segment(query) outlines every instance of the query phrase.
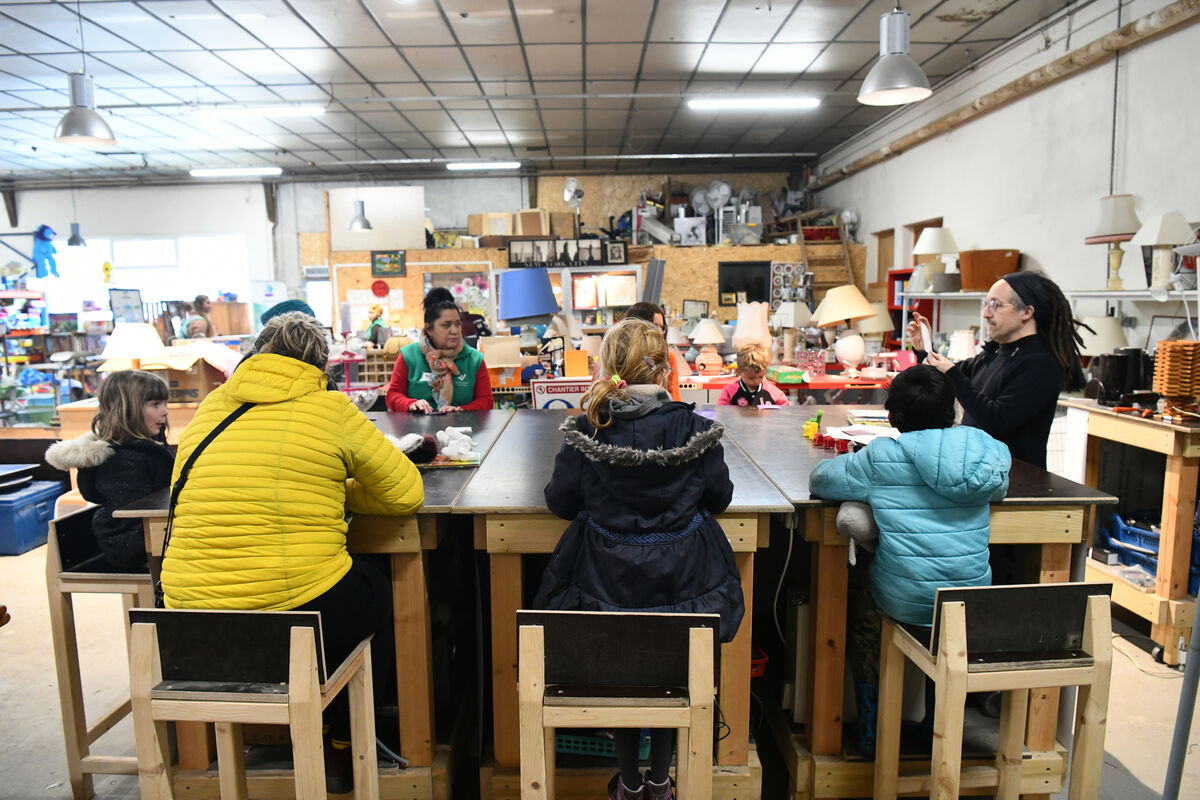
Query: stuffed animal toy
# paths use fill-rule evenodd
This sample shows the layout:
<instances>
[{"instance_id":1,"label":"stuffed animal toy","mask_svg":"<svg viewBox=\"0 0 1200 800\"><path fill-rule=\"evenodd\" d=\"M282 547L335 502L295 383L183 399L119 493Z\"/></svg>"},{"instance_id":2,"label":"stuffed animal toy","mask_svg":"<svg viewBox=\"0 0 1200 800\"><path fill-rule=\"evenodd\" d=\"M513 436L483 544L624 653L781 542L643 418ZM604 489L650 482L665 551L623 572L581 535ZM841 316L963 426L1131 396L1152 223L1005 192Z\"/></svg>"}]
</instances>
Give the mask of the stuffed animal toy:
<instances>
[{"instance_id":1,"label":"stuffed animal toy","mask_svg":"<svg viewBox=\"0 0 1200 800\"><path fill-rule=\"evenodd\" d=\"M33 259L35 266L35 275L39 278L46 278L48 273L56 277L59 277L54 256L56 249L51 241L56 234L54 230L47 225L42 224L34 231L33 254Z\"/></svg>"},{"instance_id":2,"label":"stuffed animal toy","mask_svg":"<svg viewBox=\"0 0 1200 800\"><path fill-rule=\"evenodd\" d=\"M432 462L438 454L438 442L433 436L410 433L398 438L389 434L386 438L406 454L414 464L426 464Z\"/></svg>"}]
</instances>

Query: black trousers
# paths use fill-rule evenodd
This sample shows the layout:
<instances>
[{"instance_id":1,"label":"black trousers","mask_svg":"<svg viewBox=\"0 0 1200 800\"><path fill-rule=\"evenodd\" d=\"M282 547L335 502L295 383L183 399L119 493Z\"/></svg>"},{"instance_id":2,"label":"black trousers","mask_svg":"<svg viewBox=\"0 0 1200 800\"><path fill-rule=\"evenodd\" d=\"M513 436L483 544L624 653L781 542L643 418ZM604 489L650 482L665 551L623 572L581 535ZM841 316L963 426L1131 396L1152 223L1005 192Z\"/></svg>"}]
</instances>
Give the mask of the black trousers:
<instances>
[{"instance_id":1,"label":"black trousers","mask_svg":"<svg viewBox=\"0 0 1200 800\"><path fill-rule=\"evenodd\" d=\"M367 635L374 634L371 647L373 682L376 708L395 704L396 698L395 639L393 623L391 585L385 560L381 569L370 557L354 556L350 570L332 587L322 595L294 609L300 611L317 611L321 613L322 638L325 650L327 670L331 673ZM326 709L325 718L333 738L348 741L350 737L349 701L344 689Z\"/></svg>"}]
</instances>

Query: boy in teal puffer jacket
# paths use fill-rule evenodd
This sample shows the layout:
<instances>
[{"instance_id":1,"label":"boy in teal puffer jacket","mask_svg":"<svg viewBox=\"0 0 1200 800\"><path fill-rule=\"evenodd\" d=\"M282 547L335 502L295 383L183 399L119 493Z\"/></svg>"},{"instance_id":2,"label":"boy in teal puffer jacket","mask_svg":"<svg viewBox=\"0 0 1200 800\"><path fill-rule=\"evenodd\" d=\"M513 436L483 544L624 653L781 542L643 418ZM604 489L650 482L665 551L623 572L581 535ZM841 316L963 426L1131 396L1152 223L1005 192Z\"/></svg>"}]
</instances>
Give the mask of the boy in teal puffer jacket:
<instances>
[{"instance_id":1,"label":"boy in teal puffer jacket","mask_svg":"<svg viewBox=\"0 0 1200 800\"><path fill-rule=\"evenodd\" d=\"M1006 496L1011 459L1008 447L974 427L954 427L954 383L931 366L917 365L903 372L893 379L885 405L892 425L902 433L897 440L878 438L862 450L820 463L810 476L810 493L825 499L867 502L880 532L867 581L852 571L848 615L847 655L855 680L860 712L859 745L869 757L873 757L875 700L877 696L882 612L901 623L931 626L937 588L990 585L989 542L990 502Z\"/></svg>"}]
</instances>

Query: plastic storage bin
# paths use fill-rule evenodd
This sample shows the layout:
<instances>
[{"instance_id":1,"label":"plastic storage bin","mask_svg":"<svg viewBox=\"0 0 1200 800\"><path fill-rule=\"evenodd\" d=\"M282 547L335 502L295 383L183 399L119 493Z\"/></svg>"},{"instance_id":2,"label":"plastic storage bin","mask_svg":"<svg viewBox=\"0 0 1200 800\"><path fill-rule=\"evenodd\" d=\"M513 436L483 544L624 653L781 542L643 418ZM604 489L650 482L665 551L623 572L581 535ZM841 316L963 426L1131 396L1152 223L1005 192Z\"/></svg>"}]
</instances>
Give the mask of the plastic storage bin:
<instances>
[{"instance_id":1,"label":"plastic storage bin","mask_svg":"<svg viewBox=\"0 0 1200 800\"><path fill-rule=\"evenodd\" d=\"M1160 532L1151 529L1151 525L1158 523L1156 516L1150 521L1145 521L1152 514L1148 513L1131 514L1124 518L1117 514L1110 515L1108 533L1110 539L1116 539L1118 542L1158 554L1160 547ZM1190 555L1190 566L1200 567L1200 533L1194 527Z\"/></svg>"},{"instance_id":2,"label":"plastic storage bin","mask_svg":"<svg viewBox=\"0 0 1200 800\"><path fill-rule=\"evenodd\" d=\"M49 522L53 517L56 498L64 492L64 484L52 481L35 481L20 490L0 495L0 555L14 555L23 553L46 542Z\"/></svg>"},{"instance_id":3,"label":"plastic storage bin","mask_svg":"<svg viewBox=\"0 0 1200 800\"><path fill-rule=\"evenodd\" d=\"M555 740L555 749L557 753L586 755L597 757L616 758L614 743L607 736L579 735L556 733ZM644 737L639 741L638 757L640 761L649 758L650 748L650 741L649 737Z\"/></svg>"}]
</instances>

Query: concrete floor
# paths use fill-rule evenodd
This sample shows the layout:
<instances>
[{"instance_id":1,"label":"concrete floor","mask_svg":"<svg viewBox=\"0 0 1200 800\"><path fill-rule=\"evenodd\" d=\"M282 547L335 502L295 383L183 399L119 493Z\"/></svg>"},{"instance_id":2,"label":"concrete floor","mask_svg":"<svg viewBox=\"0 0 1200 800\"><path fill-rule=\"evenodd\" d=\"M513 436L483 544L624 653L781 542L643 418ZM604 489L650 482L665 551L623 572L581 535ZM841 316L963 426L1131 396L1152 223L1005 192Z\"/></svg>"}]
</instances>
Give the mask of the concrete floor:
<instances>
[{"instance_id":1,"label":"concrete floor","mask_svg":"<svg viewBox=\"0 0 1200 800\"><path fill-rule=\"evenodd\" d=\"M17 556L0 557L0 603L8 606L13 620L0 629L0 724L6 729L0 741L0 798L18 800L37 798L69 798L44 578L45 547ZM1116 800L1149 800L1159 798L1163 784L1181 683L1182 673L1155 663L1129 629L1114 625L1127 633L1116 638L1111 695L1101 798ZM126 693L128 677L121 624L121 605L118 596L75 596L86 705L91 716L104 712ZM1193 721L1180 798L1200 798L1200 716ZM115 800L138 797L136 779L130 776L96 776L96 797ZM132 728L127 718L104 736L92 750L113 755L133 755Z\"/></svg>"}]
</instances>

